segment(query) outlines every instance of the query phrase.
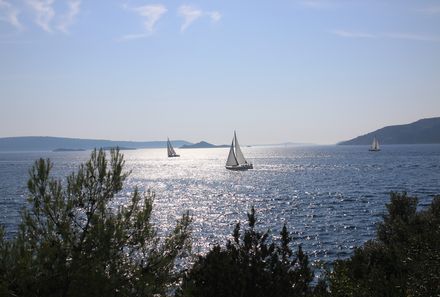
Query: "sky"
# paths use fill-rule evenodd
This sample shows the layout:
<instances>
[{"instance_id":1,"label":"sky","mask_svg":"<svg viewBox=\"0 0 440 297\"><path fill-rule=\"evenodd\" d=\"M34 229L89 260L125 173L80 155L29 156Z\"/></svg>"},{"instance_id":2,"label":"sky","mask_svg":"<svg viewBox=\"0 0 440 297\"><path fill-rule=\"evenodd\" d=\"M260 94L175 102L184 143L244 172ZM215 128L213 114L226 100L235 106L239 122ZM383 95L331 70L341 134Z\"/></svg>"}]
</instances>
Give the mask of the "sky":
<instances>
[{"instance_id":1,"label":"sky","mask_svg":"<svg viewBox=\"0 0 440 297\"><path fill-rule=\"evenodd\" d=\"M163 1L113 0L0 0L0 137L23 136L50 136L137 141L179 139L195 142L202 140L218 144L230 143L235 128L242 144L257 144L291 142L330 144L355 137L389 125L410 123L422 118L440 116L440 1L408 0L247 0Z\"/></svg>"}]
</instances>

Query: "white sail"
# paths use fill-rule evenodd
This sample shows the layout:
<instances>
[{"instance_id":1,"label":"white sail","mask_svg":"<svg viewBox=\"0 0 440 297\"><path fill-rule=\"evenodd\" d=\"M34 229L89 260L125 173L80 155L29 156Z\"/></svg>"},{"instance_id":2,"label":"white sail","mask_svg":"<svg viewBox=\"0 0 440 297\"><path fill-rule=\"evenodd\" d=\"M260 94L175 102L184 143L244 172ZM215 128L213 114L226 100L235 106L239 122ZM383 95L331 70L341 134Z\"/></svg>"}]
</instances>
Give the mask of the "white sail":
<instances>
[{"instance_id":1,"label":"white sail","mask_svg":"<svg viewBox=\"0 0 440 297\"><path fill-rule=\"evenodd\" d=\"M170 142L170 151L172 155L176 155L176 153L174 149L171 144Z\"/></svg>"},{"instance_id":2,"label":"white sail","mask_svg":"<svg viewBox=\"0 0 440 297\"><path fill-rule=\"evenodd\" d=\"M242 165L247 163L246 159L245 159L238 142L235 131L234 131L235 149L235 153L236 159L238 163L238 164Z\"/></svg>"},{"instance_id":3,"label":"white sail","mask_svg":"<svg viewBox=\"0 0 440 297\"><path fill-rule=\"evenodd\" d=\"M253 164L247 162L240 148L236 135L235 130L234 132L234 137L233 137L228 157L226 164L226 169L233 170L244 170L253 169Z\"/></svg>"},{"instance_id":4,"label":"white sail","mask_svg":"<svg viewBox=\"0 0 440 297\"><path fill-rule=\"evenodd\" d=\"M379 142L375 136L371 145L370 151L379 151L380 149Z\"/></svg>"},{"instance_id":5,"label":"white sail","mask_svg":"<svg viewBox=\"0 0 440 297\"><path fill-rule=\"evenodd\" d=\"M233 140L231 145L228 157L226 164L226 166L237 166L238 164L234 151L234 140Z\"/></svg>"},{"instance_id":6,"label":"white sail","mask_svg":"<svg viewBox=\"0 0 440 297\"><path fill-rule=\"evenodd\" d=\"M171 144L170 140L168 138L167 140L167 149L168 157L178 157L179 155L178 156Z\"/></svg>"}]
</instances>

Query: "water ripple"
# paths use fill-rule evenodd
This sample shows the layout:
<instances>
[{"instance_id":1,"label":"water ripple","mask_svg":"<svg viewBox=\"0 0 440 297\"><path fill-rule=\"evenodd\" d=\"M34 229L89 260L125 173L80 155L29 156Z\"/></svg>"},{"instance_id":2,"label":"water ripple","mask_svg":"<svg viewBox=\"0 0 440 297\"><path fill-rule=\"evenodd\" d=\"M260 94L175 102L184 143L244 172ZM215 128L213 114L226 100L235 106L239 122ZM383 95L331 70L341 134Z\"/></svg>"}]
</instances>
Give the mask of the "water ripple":
<instances>
[{"instance_id":1,"label":"water ripple","mask_svg":"<svg viewBox=\"0 0 440 297\"><path fill-rule=\"evenodd\" d=\"M167 159L163 150L153 149L124 152L128 169L133 171L116 203L120 205L126 203L135 186L144 191L151 189L156 192L154 219L160 235L169 232L183 212L188 210L193 218L194 251L205 252L216 243L222 244L230 237L235 224L239 221L245 224L247 211L255 205L259 226L264 230L270 230L277 236L283 225L287 224L294 237L294 243L303 245L304 249L310 253L312 260L331 260L350 256L355 247L374 237L376 224L380 221L389 198L389 192L406 190L409 194L418 196L422 207L428 205L434 195L440 193L440 145L420 146L384 146L380 153L371 153L364 147L329 146L307 147L267 148L257 147L243 148L244 154L255 163L255 169L245 172L232 172L225 170L224 164L228 149L206 149L182 150L180 158ZM35 152L31 153L0 153L0 223L4 225L8 236L13 236L20 218L19 210L25 205L27 171L38 157L51 158L54 164L54 176L62 177L73 171L79 164L88 158L90 152L66 152L60 153Z\"/></svg>"}]
</instances>

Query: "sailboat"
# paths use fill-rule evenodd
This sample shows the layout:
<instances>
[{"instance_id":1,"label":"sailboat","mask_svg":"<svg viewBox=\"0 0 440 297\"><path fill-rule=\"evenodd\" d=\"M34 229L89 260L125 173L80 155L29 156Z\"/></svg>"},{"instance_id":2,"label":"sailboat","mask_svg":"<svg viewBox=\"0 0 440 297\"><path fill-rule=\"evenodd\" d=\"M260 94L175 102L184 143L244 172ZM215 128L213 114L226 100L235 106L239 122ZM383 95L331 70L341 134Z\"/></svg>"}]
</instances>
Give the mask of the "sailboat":
<instances>
[{"instance_id":1,"label":"sailboat","mask_svg":"<svg viewBox=\"0 0 440 297\"><path fill-rule=\"evenodd\" d=\"M230 149L228 157L226 164L226 169L233 170L244 170L253 169L253 165L252 163L248 163L243 154L241 150L236 136L236 132L234 130L234 135Z\"/></svg>"},{"instance_id":2,"label":"sailboat","mask_svg":"<svg viewBox=\"0 0 440 297\"><path fill-rule=\"evenodd\" d=\"M181 156L177 154L174 149L168 137L167 142L167 149L168 157L179 157Z\"/></svg>"},{"instance_id":3,"label":"sailboat","mask_svg":"<svg viewBox=\"0 0 440 297\"><path fill-rule=\"evenodd\" d=\"M378 141L376 137L374 137L372 144L369 150L370 151L380 151L379 141Z\"/></svg>"}]
</instances>

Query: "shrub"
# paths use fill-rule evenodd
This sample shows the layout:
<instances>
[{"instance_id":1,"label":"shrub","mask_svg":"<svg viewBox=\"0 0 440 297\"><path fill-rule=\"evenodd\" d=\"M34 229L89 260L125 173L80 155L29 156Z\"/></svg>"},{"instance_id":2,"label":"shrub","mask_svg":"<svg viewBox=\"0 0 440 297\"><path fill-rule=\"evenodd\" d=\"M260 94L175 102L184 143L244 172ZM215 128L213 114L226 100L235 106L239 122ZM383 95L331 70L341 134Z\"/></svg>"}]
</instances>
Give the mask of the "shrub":
<instances>
[{"instance_id":1,"label":"shrub","mask_svg":"<svg viewBox=\"0 0 440 297\"><path fill-rule=\"evenodd\" d=\"M269 242L269 232L258 232L255 227L256 220L254 207L248 215L248 227L242 234L240 223L237 224L233 232L233 239L228 241L223 249L218 244L204 256L199 256L194 265L184 277L182 288L178 295L183 296L227 296L231 297L238 296L250 296L255 297L262 296L308 296L311 292L310 284L313 278L313 273L309 267L308 256L303 253L301 246L299 246L295 256L289 246L291 238L285 225L280 233L281 237L280 243Z\"/></svg>"},{"instance_id":2,"label":"shrub","mask_svg":"<svg viewBox=\"0 0 440 297\"><path fill-rule=\"evenodd\" d=\"M329 279L332 296L440 296L440 197L435 197L430 205L426 210L417 212L417 199L406 195L406 193L391 193L391 200L387 207L388 211L383 220L378 226L377 239L367 242L363 247L355 250L355 254L349 259L336 261L334 265L334 270Z\"/></svg>"},{"instance_id":3,"label":"shrub","mask_svg":"<svg viewBox=\"0 0 440 297\"><path fill-rule=\"evenodd\" d=\"M180 276L174 269L176 261L189 249L190 217L186 213L177 223L175 227L164 240L159 240L156 229L150 222L154 195L150 192L142 194L135 188L129 203L117 208L114 202L116 196L121 190L128 173L123 172L124 162L123 157L118 150L112 150L109 162L103 149L92 153L89 161L81 165L77 173L72 173L64 183L49 176L53 164L48 160L38 159L30 171L30 178L28 184L30 206L22 211L22 221L16 238L7 242L3 237L4 232L0 231L0 295L5 296L149 296L155 294L164 295Z\"/></svg>"}]
</instances>

